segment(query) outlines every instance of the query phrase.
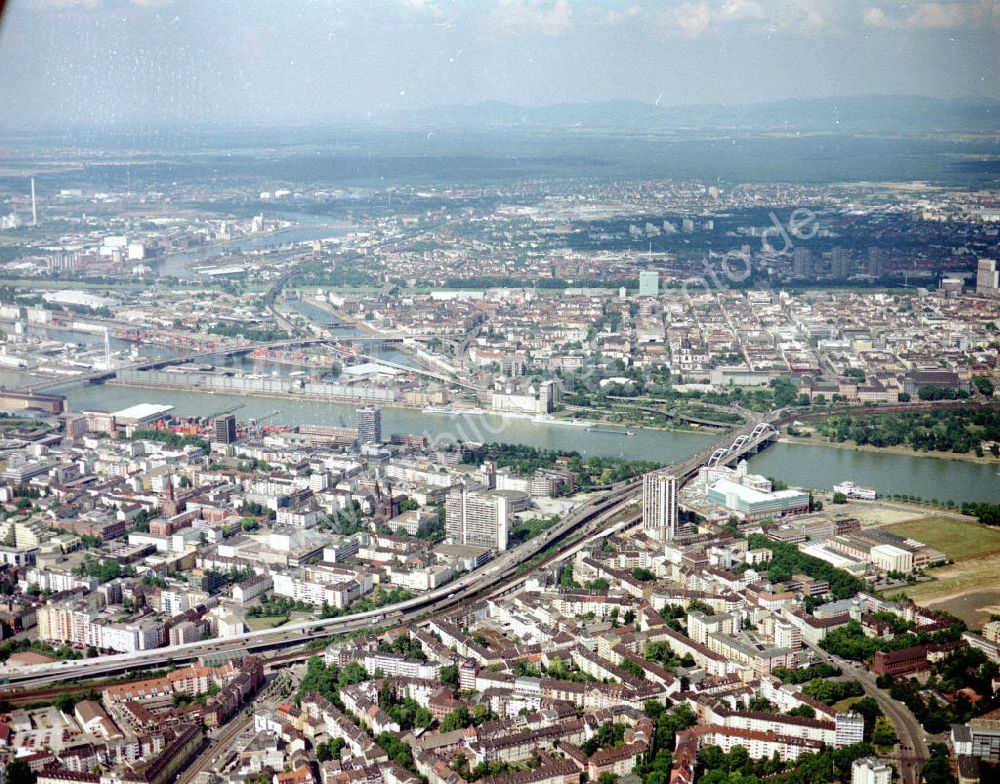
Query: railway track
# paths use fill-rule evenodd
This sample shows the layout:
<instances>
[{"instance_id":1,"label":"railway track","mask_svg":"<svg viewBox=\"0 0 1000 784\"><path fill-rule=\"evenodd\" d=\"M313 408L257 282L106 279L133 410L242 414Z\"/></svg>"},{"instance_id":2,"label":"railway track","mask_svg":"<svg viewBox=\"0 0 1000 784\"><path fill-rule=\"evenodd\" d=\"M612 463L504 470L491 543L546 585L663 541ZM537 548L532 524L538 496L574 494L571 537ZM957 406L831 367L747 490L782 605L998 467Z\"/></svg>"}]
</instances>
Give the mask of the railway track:
<instances>
[{"instance_id":1,"label":"railway track","mask_svg":"<svg viewBox=\"0 0 1000 784\"><path fill-rule=\"evenodd\" d=\"M455 597L454 601L444 600L445 606L433 610L428 616L422 606L402 613L393 625L379 627L383 631L395 631L417 619L426 620L447 614L459 603L478 600L500 589L508 591L525 580L529 574L564 556L566 550L578 544L580 537L563 544L539 561L521 572L521 563L512 563L491 583L472 592ZM41 702L50 702L62 694L79 694L120 682L117 678L101 678L57 685L47 685L31 689L3 688L0 697L15 708ZM641 485L640 480L631 480L609 493L609 497L602 500L579 521L554 536L548 546L538 552L542 552L577 532L583 530L583 536L593 535L593 526L631 499L632 495ZM266 658L265 665L272 666L301 661L316 653L315 649L291 651ZM322 624L313 630L308 630L301 636L302 644L307 644L312 640L337 635L336 631L328 631ZM338 619L330 619L330 625L335 627ZM385 614L390 614L394 611L389 606Z\"/></svg>"},{"instance_id":2,"label":"railway track","mask_svg":"<svg viewBox=\"0 0 1000 784\"><path fill-rule=\"evenodd\" d=\"M611 491L578 521L557 534L547 546L539 550L543 557L526 568L520 563L511 563L497 580L462 597L459 602L474 602L485 597L503 595L519 588L529 575L566 557L598 537L628 529L641 521L641 513L631 508L636 492L641 486L641 478L630 481ZM200 772L216 763L220 754L224 754L232 742L252 721L252 716L241 713L222 734L215 738L177 778L178 784L191 784ZM58 686L51 686L20 692L9 692L3 696L14 706L54 700L60 693L80 694L117 680L115 678ZM380 628L380 633L399 631L416 620L427 621L450 613L458 602L451 602L423 618L419 609L401 615L396 623L387 628ZM272 670L306 660L317 653L316 649L304 648L269 657L264 665ZM682 463L685 477L689 475L689 460Z\"/></svg>"},{"instance_id":3,"label":"railway track","mask_svg":"<svg viewBox=\"0 0 1000 784\"><path fill-rule=\"evenodd\" d=\"M297 648L311 641L343 633L363 631L367 626L395 629L405 624L439 615L464 602L475 601L499 589L510 591L529 574L561 557L579 541L578 533L592 537L594 527L607 520L610 512L620 510L633 501L642 484L642 478L635 478L608 489L602 497L593 498L539 538L537 547L521 554L517 560L511 561L507 553L499 559L502 570L492 576L498 567L484 567L484 572L472 581L463 580L445 595L448 585L429 595L388 607L341 618L316 620L267 632L248 633L239 643L247 650L261 651L276 648ZM44 701L64 692L76 693L92 687L94 682L107 683L107 677L55 687L51 683L64 681L46 673L38 675L27 673L19 689L16 683L0 690L0 698L21 705ZM187 645L184 650L162 649L140 661L133 659L119 667L106 666L94 676L109 675L115 672L160 668L171 657L179 663L194 660L205 653L220 652L219 647L203 649ZM682 485L691 478L708 457L710 451L736 434L750 430L747 426L709 445L693 456L665 468L675 474ZM31 689L30 679L34 677L44 682ZM535 562L539 555L558 545L552 552ZM239 651L240 646L234 643L225 650ZM575 541L568 543L562 541L573 535ZM304 658L312 653L307 651L297 654ZM772 419L776 425L782 418L777 416ZM294 640L288 636L297 632Z\"/></svg>"},{"instance_id":4,"label":"railway track","mask_svg":"<svg viewBox=\"0 0 1000 784\"><path fill-rule=\"evenodd\" d=\"M58 686L52 686L30 691L6 691L0 695L0 699L15 708L22 707L36 703L46 702L50 703L63 694L75 695L84 694L93 690L100 691L103 687L122 682L115 679L100 679L102 680L86 681Z\"/></svg>"},{"instance_id":5,"label":"railway track","mask_svg":"<svg viewBox=\"0 0 1000 784\"><path fill-rule=\"evenodd\" d=\"M229 723L233 726L227 728L222 735L210 740L208 745L191 764L178 774L174 784L190 784L201 771L216 763L218 755L225 752L231 742L253 722L253 717L241 713Z\"/></svg>"}]
</instances>

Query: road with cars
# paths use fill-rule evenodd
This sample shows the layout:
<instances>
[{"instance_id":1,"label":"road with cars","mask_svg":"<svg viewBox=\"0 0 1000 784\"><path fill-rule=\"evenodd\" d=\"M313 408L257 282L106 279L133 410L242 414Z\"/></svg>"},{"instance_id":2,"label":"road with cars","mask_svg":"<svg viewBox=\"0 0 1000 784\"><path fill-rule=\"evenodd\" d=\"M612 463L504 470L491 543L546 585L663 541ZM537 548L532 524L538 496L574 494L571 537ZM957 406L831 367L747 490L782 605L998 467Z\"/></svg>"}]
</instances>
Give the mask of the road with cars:
<instances>
[{"instance_id":1,"label":"road with cars","mask_svg":"<svg viewBox=\"0 0 1000 784\"><path fill-rule=\"evenodd\" d=\"M844 674L859 681L864 689L867 696L874 698L882 711L891 721L897 734L899 742L894 750L894 761L903 784L917 784L921 781L920 771L923 764L929 757L925 733L918 720L905 705L893 699L883 690L876 685L876 676L863 664L846 660L833 655L818 647L806 644L814 652L817 660L840 668Z\"/></svg>"},{"instance_id":2,"label":"road with cars","mask_svg":"<svg viewBox=\"0 0 1000 784\"><path fill-rule=\"evenodd\" d=\"M297 646L314 639L357 631L390 623L404 623L441 611L473 598L499 585L523 579L520 567L544 550L559 543L570 534L581 530L589 537L605 535L594 526L633 498L641 485L641 480L629 480L597 493L574 509L561 521L544 533L501 555L483 568L463 575L445 586L406 601L374 610L333 618L311 620L244 634L228 639L211 639L187 644L162 647L143 652L116 654L88 660L65 661L25 668L9 675L9 683L0 688L1 695L14 689L33 688L71 679L75 681L108 676L188 661L205 656L243 650L254 652ZM556 546L550 558L562 555L563 546Z\"/></svg>"},{"instance_id":3,"label":"road with cars","mask_svg":"<svg viewBox=\"0 0 1000 784\"><path fill-rule=\"evenodd\" d=\"M271 629L248 632L226 639L213 639L131 653L115 654L87 660L63 661L28 667L10 674L8 683L0 688L0 696L5 696L13 690L29 690L62 682L105 677L181 663L212 655L244 651L257 652L300 646L312 640L385 625L407 623L438 613L496 590L510 591L526 577L525 564L531 564L529 571L548 561L565 557L567 551L610 534L607 522L634 505L641 496L642 481L640 477L617 483L596 492L576 506L560 521L543 533L500 555L485 567L462 575L446 585L405 601L373 610L337 617L298 622ZM675 475L682 484L697 473L699 466L725 452L724 461L735 460L758 447L772 436L750 439L755 427L752 423L728 433L690 457L664 469ZM535 557L552 548L546 560L533 564ZM636 511L629 524L634 523L638 516ZM572 535L579 539L565 542Z\"/></svg>"}]
</instances>

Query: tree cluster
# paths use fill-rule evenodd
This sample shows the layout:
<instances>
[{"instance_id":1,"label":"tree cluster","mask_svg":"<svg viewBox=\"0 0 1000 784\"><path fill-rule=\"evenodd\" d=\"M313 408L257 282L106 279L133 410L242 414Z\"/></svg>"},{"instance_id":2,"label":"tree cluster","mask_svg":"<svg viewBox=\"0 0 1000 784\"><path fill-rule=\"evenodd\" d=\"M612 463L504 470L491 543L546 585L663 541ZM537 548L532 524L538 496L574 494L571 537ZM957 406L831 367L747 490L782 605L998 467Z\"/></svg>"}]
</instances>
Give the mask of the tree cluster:
<instances>
[{"instance_id":1,"label":"tree cluster","mask_svg":"<svg viewBox=\"0 0 1000 784\"><path fill-rule=\"evenodd\" d=\"M860 623L853 619L843 626L830 631L820 643L822 648L840 657L857 661L869 661L877 651L896 650L920 644L939 644L956 642L966 629L965 623L955 617L948 627L930 633L918 629L893 637L890 641L880 637L869 637L865 635Z\"/></svg>"},{"instance_id":2,"label":"tree cluster","mask_svg":"<svg viewBox=\"0 0 1000 784\"><path fill-rule=\"evenodd\" d=\"M885 447L904 445L919 451L966 453L977 449L981 441L1000 440L1000 409L969 406L968 407L862 415L858 414L842 414L830 417L817 424L817 432L835 442L853 441L858 444Z\"/></svg>"},{"instance_id":3,"label":"tree cluster","mask_svg":"<svg viewBox=\"0 0 1000 784\"><path fill-rule=\"evenodd\" d=\"M727 755L719 746L709 745L700 748L698 756L698 767L702 774L697 777L698 784L761 784L765 781L781 784L823 784L836 781L851 781L851 765L857 758L875 755L875 750L870 744L862 743L838 749L830 749L815 753L803 753L794 762L784 763L777 754L769 758L752 760L744 746L736 746Z\"/></svg>"},{"instance_id":4,"label":"tree cluster","mask_svg":"<svg viewBox=\"0 0 1000 784\"><path fill-rule=\"evenodd\" d=\"M749 539L750 549L765 548L771 551L771 558L767 565L768 578L774 582L784 582L797 573L828 581L832 597L838 600L852 597L864 588L864 582L844 570L839 569L820 559L801 553L795 545L775 541L762 534L752 534Z\"/></svg>"}]
</instances>

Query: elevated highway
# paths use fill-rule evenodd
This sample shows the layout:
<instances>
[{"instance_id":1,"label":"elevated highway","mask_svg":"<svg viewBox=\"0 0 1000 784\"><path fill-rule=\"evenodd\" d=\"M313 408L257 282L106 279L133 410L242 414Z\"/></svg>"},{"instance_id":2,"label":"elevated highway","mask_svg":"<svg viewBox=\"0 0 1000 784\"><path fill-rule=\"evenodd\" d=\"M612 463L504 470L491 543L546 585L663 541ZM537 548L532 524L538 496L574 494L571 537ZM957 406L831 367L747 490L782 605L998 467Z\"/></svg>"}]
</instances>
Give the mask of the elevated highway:
<instances>
[{"instance_id":1,"label":"elevated highway","mask_svg":"<svg viewBox=\"0 0 1000 784\"><path fill-rule=\"evenodd\" d=\"M387 624L408 623L482 597L515 591L532 571L547 563L561 559L592 542L636 524L641 514L635 503L641 497L642 481L640 477L613 485L586 500L546 532L502 554L481 569L463 575L446 585L406 601L373 610L332 618L311 620L244 634L225 640L214 639L89 660L60 662L29 667L10 675L8 684L0 690L3 696L19 689L32 689L61 681L103 677L193 660L201 656L243 650L255 652L295 647L314 639L357 631ZM690 480L709 459L722 452L715 462L730 463L758 450L777 436L772 426L747 425L707 446L689 458L661 469L676 475L681 484ZM547 557L526 569L523 565L550 548L554 548Z\"/></svg>"},{"instance_id":2,"label":"elevated highway","mask_svg":"<svg viewBox=\"0 0 1000 784\"><path fill-rule=\"evenodd\" d=\"M0 691L3 695L16 687L34 687L62 680L105 677L140 669L161 667L169 661L184 662L209 654L243 650L260 651L299 645L312 639L356 631L390 622L408 622L430 613L439 612L478 597L482 593L512 580L522 581L531 570L523 571L521 565L581 529L586 536L604 535L604 531L595 528L608 514L618 512L620 504L629 500L641 486L641 481L637 479L615 485L586 501L548 531L501 555L481 569L461 576L447 585L406 601L374 610L333 618L311 620L262 631L251 632L226 640L215 639L93 659L62 662L35 666L9 676L9 684ZM561 555L562 547L557 547L548 560Z\"/></svg>"}]
</instances>

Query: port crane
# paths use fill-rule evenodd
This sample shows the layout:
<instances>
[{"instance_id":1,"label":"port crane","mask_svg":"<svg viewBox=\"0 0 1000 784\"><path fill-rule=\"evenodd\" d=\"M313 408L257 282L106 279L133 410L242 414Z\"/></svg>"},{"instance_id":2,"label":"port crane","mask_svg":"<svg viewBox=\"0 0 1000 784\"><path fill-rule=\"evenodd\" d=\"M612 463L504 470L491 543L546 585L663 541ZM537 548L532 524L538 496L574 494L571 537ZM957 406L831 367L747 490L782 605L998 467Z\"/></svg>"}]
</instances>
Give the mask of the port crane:
<instances>
[{"instance_id":1,"label":"port crane","mask_svg":"<svg viewBox=\"0 0 1000 784\"><path fill-rule=\"evenodd\" d=\"M224 414L233 413L245 407L245 404L239 404L232 407L217 411L207 415L204 418L207 420L211 420L215 418Z\"/></svg>"},{"instance_id":2,"label":"port crane","mask_svg":"<svg viewBox=\"0 0 1000 784\"><path fill-rule=\"evenodd\" d=\"M262 431L261 425L279 416L280 410L274 410L269 413L259 418L251 418L248 420L247 433L249 437L260 438Z\"/></svg>"}]
</instances>

